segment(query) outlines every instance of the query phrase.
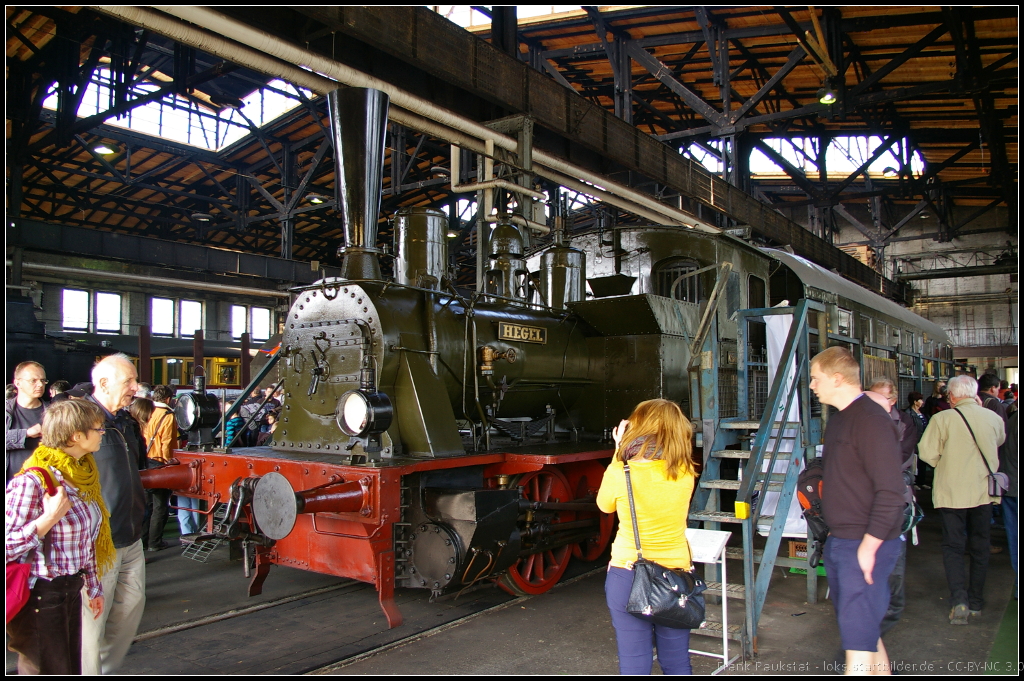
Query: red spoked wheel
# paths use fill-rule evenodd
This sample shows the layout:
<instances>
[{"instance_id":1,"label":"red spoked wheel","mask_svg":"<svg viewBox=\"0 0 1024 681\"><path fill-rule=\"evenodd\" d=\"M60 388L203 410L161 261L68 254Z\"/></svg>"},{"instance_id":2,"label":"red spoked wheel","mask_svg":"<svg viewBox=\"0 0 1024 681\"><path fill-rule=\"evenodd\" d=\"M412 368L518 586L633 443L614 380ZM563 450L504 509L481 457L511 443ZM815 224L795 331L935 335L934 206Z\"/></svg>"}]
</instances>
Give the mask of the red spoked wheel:
<instances>
[{"instance_id":1,"label":"red spoked wheel","mask_svg":"<svg viewBox=\"0 0 1024 681\"><path fill-rule=\"evenodd\" d=\"M590 513L577 512L577 520L584 520L597 518L599 522L599 529L598 533L573 546L573 557L590 562L600 558L611 541L614 531L616 520L616 515L597 512ZM566 476L575 491L575 499L586 499L596 497L604 471L604 467L592 461L572 465L566 471Z\"/></svg>"},{"instance_id":2,"label":"red spoked wheel","mask_svg":"<svg viewBox=\"0 0 1024 681\"><path fill-rule=\"evenodd\" d=\"M513 595L538 595L550 590L559 580L567 568L574 545L565 544L554 548L543 549L522 558L514 564L498 580L499 585ZM522 489L524 498L531 501L548 502L570 502L573 498L568 482L563 474L555 468L548 467L524 474L514 484ZM574 520L576 513L569 511L561 511L556 513L549 513L546 519L552 526Z\"/></svg>"},{"instance_id":3,"label":"red spoked wheel","mask_svg":"<svg viewBox=\"0 0 1024 681\"><path fill-rule=\"evenodd\" d=\"M597 560L604 553L612 538L616 519L615 514L595 513L579 513L580 520L599 516L600 530L598 534L573 546L573 556L588 562Z\"/></svg>"}]
</instances>

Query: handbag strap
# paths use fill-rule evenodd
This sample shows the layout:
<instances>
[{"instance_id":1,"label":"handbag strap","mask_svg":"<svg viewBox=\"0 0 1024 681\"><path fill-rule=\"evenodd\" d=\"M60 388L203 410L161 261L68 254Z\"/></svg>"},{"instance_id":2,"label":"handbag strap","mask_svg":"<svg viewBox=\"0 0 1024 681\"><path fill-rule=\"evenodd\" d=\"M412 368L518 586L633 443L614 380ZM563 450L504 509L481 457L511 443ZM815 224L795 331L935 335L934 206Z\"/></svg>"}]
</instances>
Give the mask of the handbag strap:
<instances>
[{"instance_id":1,"label":"handbag strap","mask_svg":"<svg viewBox=\"0 0 1024 681\"><path fill-rule=\"evenodd\" d=\"M57 493L56 486L51 474L46 468L40 467L29 467L24 470L23 473L30 471L38 471L42 476L47 496L53 496ZM51 544L51 537L49 531L42 539L41 553L44 565L49 565L47 557ZM38 550L33 548L26 556L31 555L31 553Z\"/></svg>"},{"instance_id":2,"label":"handbag strap","mask_svg":"<svg viewBox=\"0 0 1024 681\"><path fill-rule=\"evenodd\" d=\"M47 496L54 496L57 492L55 484L49 471L42 467L29 467L24 470L24 472L33 471L37 471L41 474L46 490Z\"/></svg>"},{"instance_id":3,"label":"handbag strap","mask_svg":"<svg viewBox=\"0 0 1024 681\"><path fill-rule=\"evenodd\" d=\"M638 525L636 514L628 461L624 461L624 471L632 523L635 542L635 546L637 551L637 559L642 561L641 542L640 544Z\"/></svg>"},{"instance_id":4,"label":"handbag strap","mask_svg":"<svg viewBox=\"0 0 1024 681\"><path fill-rule=\"evenodd\" d=\"M993 474L992 470L978 443L975 435L969 423L963 414L959 409L954 408L953 411L956 411L964 422L969 431L990 476Z\"/></svg>"},{"instance_id":5,"label":"handbag strap","mask_svg":"<svg viewBox=\"0 0 1024 681\"><path fill-rule=\"evenodd\" d=\"M148 443L146 449L147 458L162 425L166 418L172 414L172 410L165 410L162 416L158 422Z\"/></svg>"}]
</instances>

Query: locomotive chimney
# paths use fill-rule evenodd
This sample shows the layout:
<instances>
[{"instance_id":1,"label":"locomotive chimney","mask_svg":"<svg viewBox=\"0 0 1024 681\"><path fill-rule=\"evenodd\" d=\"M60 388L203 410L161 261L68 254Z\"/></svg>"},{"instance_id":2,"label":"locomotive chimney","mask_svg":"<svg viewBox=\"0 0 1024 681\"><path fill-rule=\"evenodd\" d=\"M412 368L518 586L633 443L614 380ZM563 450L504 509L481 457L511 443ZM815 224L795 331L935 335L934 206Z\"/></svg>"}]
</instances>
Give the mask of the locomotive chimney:
<instances>
[{"instance_id":1,"label":"locomotive chimney","mask_svg":"<svg viewBox=\"0 0 1024 681\"><path fill-rule=\"evenodd\" d=\"M389 99L384 92L373 89L349 87L339 89L328 93L328 106L336 160L336 193L344 224L344 243L338 250L343 255L342 276L348 279L381 279L381 274L375 246L384 164L384 151Z\"/></svg>"}]
</instances>

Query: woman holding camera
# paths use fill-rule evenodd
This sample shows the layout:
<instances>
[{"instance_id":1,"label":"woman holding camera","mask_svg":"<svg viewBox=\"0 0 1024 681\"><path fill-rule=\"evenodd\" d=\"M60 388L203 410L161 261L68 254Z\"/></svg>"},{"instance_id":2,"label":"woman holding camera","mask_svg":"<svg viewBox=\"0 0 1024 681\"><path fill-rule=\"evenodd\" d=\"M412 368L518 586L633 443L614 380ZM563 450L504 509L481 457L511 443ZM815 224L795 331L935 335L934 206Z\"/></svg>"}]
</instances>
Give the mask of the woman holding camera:
<instances>
[{"instance_id":1,"label":"woman holding camera","mask_svg":"<svg viewBox=\"0 0 1024 681\"><path fill-rule=\"evenodd\" d=\"M676 403L668 400L656 399L640 403L628 419L623 421L613 431L616 448L615 456L604 475L597 499L598 508L607 513L618 512L619 528L613 545L606 583L606 597L616 634L620 674L651 674L653 662L652 648L657 647L659 664L665 674L692 674L689 656L689 630L668 628L648 623L628 613L626 607L633 580L632 563L637 557L623 464L629 462L636 515L644 558L669 568L691 570L690 552L685 534L689 504L694 489L696 474L692 458L692 426Z\"/></svg>"}]
</instances>

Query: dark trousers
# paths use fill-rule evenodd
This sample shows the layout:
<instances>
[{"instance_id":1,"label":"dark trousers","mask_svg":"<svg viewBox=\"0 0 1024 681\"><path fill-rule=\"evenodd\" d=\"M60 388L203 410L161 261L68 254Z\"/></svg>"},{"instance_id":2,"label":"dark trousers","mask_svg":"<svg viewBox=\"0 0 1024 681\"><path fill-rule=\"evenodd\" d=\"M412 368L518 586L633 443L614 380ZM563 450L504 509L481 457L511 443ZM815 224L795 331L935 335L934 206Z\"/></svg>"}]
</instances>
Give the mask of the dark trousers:
<instances>
[{"instance_id":1,"label":"dark trousers","mask_svg":"<svg viewBox=\"0 0 1024 681\"><path fill-rule=\"evenodd\" d=\"M1017 497L1004 496L1002 500L1004 524L1006 532L1010 557L1012 566L1015 573L1017 572L1018 529L1017 526Z\"/></svg>"},{"instance_id":2,"label":"dark trousers","mask_svg":"<svg viewBox=\"0 0 1024 681\"><path fill-rule=\"evenodd\" d=\"M144 520L142 538L145 548L158 547L162 544L164 531L168 519L171 490L165 489L147 489L146 494L148 518Z\"/></svg>"},{"instance_id":3,"label":"dark trousers","mask_svg":"<svg viewBox=\"0 0 1024 681\"><path fill-rule=\"evenodd\" d=\"M942 550L944 567L951 597L951 606L967 605L970 610L981 610L984 605L983 593L990 553L991 504L985 504L977 507L962 509L940 508L943 526ZM969 579L964 559L965 553L970 557Z\"/></svg>"},{"instance_id":4,"label":"dark trousers","mask_svg":"<svg viewBox=\"0 0 1024 681\"><path fill-rule=\"evenodd\" d=\"M888 579L899 557L901 542L899 538L883 541L876 551L871 585L867 583L858 562L857 553L862 540L840 538L830 535L825 545L824 556L831 599L835 608L842 646L844 650L877 652L877 643L881 633L880 625L888 609L890 592Z\"/></svg>"},{"instance_id":5,"label":"dark trousers","mask_svg":"<svg viewBox=\"0 0 1024 681\"><path fill-rule=\"evenodd\" d=\"M907 546L906 535L900 537L900 552L892 572L889 577L889 587L890 593L888 609L881 623L880 632L883 636L896 625L900 618L905 606L906 597L905 592L905 581Z\"/></svg>"},{"instance_id":6,"label":"dark trousers","mask_svg":"<svg viewBox=\"0 0 1024 681\"><path fill-rule=\"evenodd\" d=\"M84 579L80 574L47 580L38 579L30 592L29 601L7 625L10 649L18 654L18 675L81 675L81 636L82 608L81 595Z\"/></svg>"},{"instance_id":7,"label":"dark trousers","mask_svg":"<svg viewBox=\"0 0 1024 681\"><path fill-rule=\"evenodd\" d=\"M665 675L692 674L688 647L690 634L689 629L674 629L646 622L630 614L626 610L633 579L633 571L622 568L609 567L605 585L606 597L616 635L620 674L637 674L650 675L653 667L653 648L657 648L659 665Z\"/></svg>"}]
</instances>

